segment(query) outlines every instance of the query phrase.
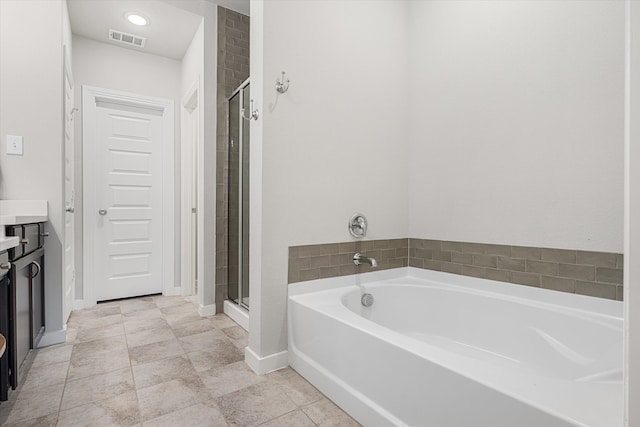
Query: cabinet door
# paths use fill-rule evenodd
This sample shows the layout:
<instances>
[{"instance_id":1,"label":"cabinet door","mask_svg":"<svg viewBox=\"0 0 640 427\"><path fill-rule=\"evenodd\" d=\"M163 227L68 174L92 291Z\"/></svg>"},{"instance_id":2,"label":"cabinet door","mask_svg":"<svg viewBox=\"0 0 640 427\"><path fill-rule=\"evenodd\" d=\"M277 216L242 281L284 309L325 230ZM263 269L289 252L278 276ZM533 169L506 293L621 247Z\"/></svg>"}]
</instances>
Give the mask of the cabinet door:
<instances>
[{"instance_id":1,"label":"cabinet door","mask_svg":"<svg viewBox=\"0 0 640 427\"><path fill-rule=\"evenodd\" d=\"M14 389L20 384L23 376L20 368L28 354L31 346L31 329L30 302L31 298L30 285L30 266L28 264L23 266L15 268L12 277L12 287L15 294L14 298L15 308L13 318L13 342L11 343L15 345L12 352L11 375L11 384Z\"/></svg>"},{"instance_id":2,"label":"cabinet door","mask_svg":"<svg viewBox=\"0 0 640 427\"><path fill-rule=\"evenodd\" d=\"M6 348L4 353L0 358L0 401L6 401L8 398L8 390L10 385L9 378L9 351L10 347L9 340L10 336L9 327L9 291L7 274L2 274L0 281L0 333L6 338Z\"/></svg>"},{"instance_id":3,"label":"cabinet door","mask_svg":"<svg viewBox=\"0 0 640 427\"><path fill-rule=\"evenodd\" d=\"M44 306L43 302L44 292L44 255L35 260L29 265L31 280L31 299L32 321L32 336L31 348L36 348L44 332Z\"/></svg>"}]
</instances>

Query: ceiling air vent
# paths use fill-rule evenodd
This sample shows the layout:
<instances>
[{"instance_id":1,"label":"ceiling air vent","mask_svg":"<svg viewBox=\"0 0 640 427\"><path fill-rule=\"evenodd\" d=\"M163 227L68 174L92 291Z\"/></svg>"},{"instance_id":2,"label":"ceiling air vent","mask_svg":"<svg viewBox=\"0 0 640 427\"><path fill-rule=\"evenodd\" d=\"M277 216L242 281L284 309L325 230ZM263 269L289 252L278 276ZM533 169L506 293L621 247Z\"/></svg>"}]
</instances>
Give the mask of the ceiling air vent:
<instances>
[{"instance_id":1,"label":"ceiling air vent","mask_svg":"<svg viewBox=\"0 0 640 427\"><path fill-rule=\"evenodd\" d=\"M117 42L142 48L145 46L146 40L145 38L116 30L110 29L109 32L109 39Z\"/></svg>"}]
</instances>

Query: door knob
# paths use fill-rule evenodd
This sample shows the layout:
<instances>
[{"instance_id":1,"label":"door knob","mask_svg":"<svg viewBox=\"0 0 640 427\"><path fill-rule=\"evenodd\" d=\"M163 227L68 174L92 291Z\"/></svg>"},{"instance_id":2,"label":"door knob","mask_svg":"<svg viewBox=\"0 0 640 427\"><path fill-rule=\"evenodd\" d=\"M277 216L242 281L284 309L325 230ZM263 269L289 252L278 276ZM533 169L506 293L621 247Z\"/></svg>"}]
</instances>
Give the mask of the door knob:
<instances>
[{"instance_id":1,"label":"door knob","mask_svg":"<svg viewBox=\"0 0 640 427\"><path fill-rule=\"evenodd\" d=\"M70 207L72 206L66 208L66 212L70 213L74 213L74 207Z\"/></svg>"},{"instance_id":2,"label":"door knob","mask_svg":"<svg viewBox=\"0 0 640 427\"><path fill-rule=\"evenodd\" d=\"M107 210L105 209L101 209L97 212L101 215L104 216L107 214Z\"/></svg>"}]
</instances>

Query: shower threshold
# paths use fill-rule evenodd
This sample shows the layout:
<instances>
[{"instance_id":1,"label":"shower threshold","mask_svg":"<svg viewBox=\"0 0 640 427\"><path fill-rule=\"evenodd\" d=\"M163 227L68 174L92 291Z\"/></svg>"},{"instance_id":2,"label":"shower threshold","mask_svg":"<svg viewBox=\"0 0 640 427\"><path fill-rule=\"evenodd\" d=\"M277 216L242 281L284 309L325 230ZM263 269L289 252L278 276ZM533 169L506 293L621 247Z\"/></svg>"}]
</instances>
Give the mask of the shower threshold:
<instances>
[{"instance_id":1,"label":"shower threshold","mask_svg":"<svg viewBox=\"0 0 640 427\"><path fill-rule=\"evenodd\" d=\"M228 316L240 326L248 332L249 330L249 311L237 304L229 300L225 300L223 306L223 312Z\"/></svg>"}]
</instances>

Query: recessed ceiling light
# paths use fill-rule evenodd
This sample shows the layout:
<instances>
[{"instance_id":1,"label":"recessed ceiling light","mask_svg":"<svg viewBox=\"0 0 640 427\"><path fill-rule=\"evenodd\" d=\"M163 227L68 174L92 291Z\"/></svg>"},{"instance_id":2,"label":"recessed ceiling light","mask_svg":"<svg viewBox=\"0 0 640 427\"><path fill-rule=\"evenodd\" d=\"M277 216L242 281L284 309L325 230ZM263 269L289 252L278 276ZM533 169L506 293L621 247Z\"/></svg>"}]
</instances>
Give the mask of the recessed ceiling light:
<instances>
[{"instance_id":1,"label":"recessed ceiling light","mask_svg":"<svg viewBox=\"0 0 640 427\"><path fill-rule=\"evenodd\" d=\"M128 21L133 24L139 26L144 26L148 25L149 21L148 19L141 15L136 13L127 13L125 16Z\"/></svg>"}]
</instances>

